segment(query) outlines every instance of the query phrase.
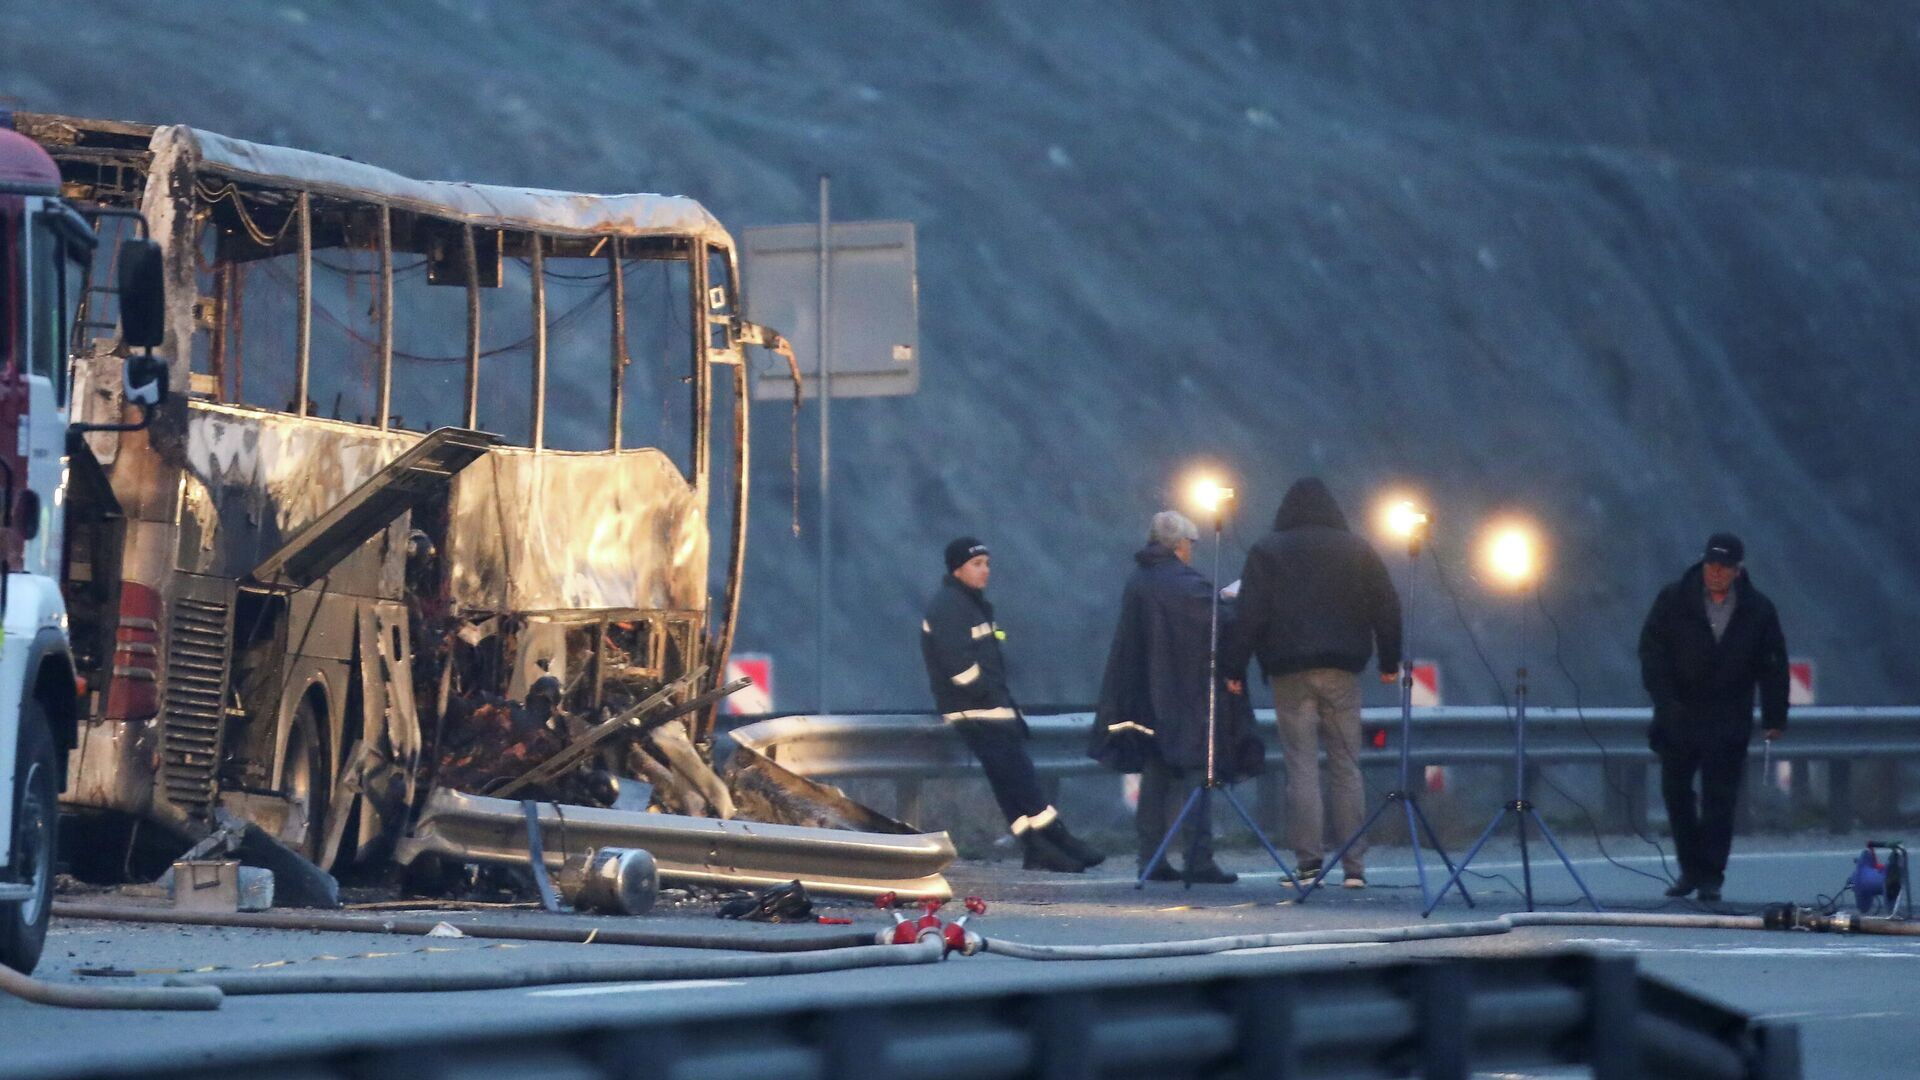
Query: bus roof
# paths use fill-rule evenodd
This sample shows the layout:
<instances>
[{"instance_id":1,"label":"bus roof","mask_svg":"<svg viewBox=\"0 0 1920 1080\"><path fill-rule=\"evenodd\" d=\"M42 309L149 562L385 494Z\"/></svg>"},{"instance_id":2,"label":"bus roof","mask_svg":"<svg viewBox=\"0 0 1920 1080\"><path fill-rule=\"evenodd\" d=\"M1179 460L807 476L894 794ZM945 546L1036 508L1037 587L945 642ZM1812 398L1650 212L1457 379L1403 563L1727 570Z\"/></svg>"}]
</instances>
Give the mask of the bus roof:
<instances>
[{"instance_id":1,"label":"bus roof","mask_svg":"<svg viewBox=\"0 0 1920 1080\"><path fill-rule=\"evenodd\" d=\"M734 242L719 221L693 198L650 194L590 194L456 182L415 180L366 163L297 149L250 142L184 126L165 126L155 129L152 141L154 174L165 172L171 160L185 155L193 172L218 175L265 187L303 191L419 213L485 227L574 236L689 236L730 247Z\"/></svg>"}]
</instances>

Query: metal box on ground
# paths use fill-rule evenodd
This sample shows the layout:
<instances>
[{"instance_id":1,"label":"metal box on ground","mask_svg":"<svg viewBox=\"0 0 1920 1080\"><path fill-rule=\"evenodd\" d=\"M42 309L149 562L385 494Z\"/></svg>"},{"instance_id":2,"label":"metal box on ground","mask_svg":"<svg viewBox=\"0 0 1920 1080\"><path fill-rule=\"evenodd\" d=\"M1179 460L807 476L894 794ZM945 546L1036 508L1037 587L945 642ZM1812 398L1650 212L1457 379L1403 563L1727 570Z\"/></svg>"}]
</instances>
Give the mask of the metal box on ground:
<instances>
[{"instance_id":1,"label":"metal box on ground","mask_svg":"<svg viewBox=\"0 0 1920 1080\"><path fill-rule=\"evenodd\" d=\"M263 911L273 907L274 879L272 872L263 868L244 866L236 860L183 860L173 864L163 879L171 895L175 910L222 912Z\"/></svg>"}]
</instances>

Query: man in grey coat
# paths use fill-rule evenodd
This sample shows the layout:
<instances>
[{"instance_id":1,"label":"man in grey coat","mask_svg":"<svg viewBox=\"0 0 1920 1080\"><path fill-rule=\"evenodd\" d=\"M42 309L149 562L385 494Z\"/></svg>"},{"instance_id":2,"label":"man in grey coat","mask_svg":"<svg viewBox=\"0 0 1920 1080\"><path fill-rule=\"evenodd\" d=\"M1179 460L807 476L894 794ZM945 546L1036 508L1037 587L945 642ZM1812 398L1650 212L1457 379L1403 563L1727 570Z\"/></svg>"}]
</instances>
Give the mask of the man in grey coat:
<instances>
[{"instance_id":1,"label":"man in grey coat","mask_svg":"<svg viewBox=\"0 0 1920 1080\"><path fill-rule=\"evenodd\" d=\"M1146 545L1134 557L1136 567L1126 585L1098 701L1089 755L1114 769L1142 775L1136 825L1140 869L1144 872L1195 788L1205 782L1209 748L1208 683L1212 647L1213 582L1190 565L1197 529L1188 518L1172 510L1153 516ZM1258 771L1263 755L1246 695L1218 686L1216 696L1216 777L1231 784ZM1195 884L1232 884L1237 876L1219 867L1213 858L1210 822L1197 812L1187 820L1184 839L1172 849L1187 854L1186 871L1176 874L1165 858L1151 869L1149 881L1185 880ZM1231 614L1231 605L1221 606L1223 633Z\"/></svg>"}]
</instances>

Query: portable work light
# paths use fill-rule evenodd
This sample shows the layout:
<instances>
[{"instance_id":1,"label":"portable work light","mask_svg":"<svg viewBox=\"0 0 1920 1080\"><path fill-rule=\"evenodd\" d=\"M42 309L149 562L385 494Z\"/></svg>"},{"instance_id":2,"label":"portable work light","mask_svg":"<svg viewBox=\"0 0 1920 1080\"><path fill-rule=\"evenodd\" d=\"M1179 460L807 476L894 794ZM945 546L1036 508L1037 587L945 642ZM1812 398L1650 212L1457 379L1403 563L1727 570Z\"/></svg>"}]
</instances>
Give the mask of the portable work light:
<instances>
[{"instance_id":1,"label":"portable work light","mask_svg":"<svg viewBox=\"0 0 1920 1080\"><path fill-rule=\"evenodd\" d=\"M1233 488L1222 485L1214 476L1202 475L1193 480L1190 486L1190 497L1194 506L1216 520L1221 517L1227 504L1234 498L1235 492Z\"/></svg>"},{"instance_id":2,"label":"portable work light","mask_svg":"<svg viewBox=\"0 0 1920 1080\"><path fill-rule=\"evenodd\" d=\"M1222 484L1215 476L1203 472L1195 475L1186 486L1192 505L1211 518L1214 536L1214 579L1211 585L1208 652L1208 687L1206 717L1207 745L1204 780L1192 792L1151 857L1142 865L1135 887L1141 889L1164 860L1173 841L1190 817L1198 813L1200 821L1211 822L1211 799L1216 792L1231 806L1276 864L1284 878L1298 893L1303 889L1299 881L1230 788L1217 773L1219 695L1221 691L1219 665L1220 641L1220 587L1223 522L1234 500L1235 490ZM1199 835L1204 831L1196 828L1185 866L1189 872L1194 868ZM1192 883L1190 874L1184 874L1189 888Z\"/></svg>"},{"instance_id":3,"label":"portable work light","mask_svg":"<svg viewBox=\"0 0 1920 1080\"><path fill-rule=\"evenodd\" d=\"M1397 536L1410 539L1425 527L1429 519L1428 515L1423 511L1419 510L1411 500L1399 500L1392 504L1387 511L1387 519L1389 527Z\"/></svg>"},{"instance_id":4,"label":"portable work light","mask_svg":"<svg viewBox=\"0 0 1920 1080\"><path fill-rule=\"evenodd\" d=\"M1393 494L1384 499L1376 519L1382 532L1405 545L1410 557L1417 557L1421 546L1427 535L1431 521L1429 513L1413 498L1400 494Z\"/></svg>"},{"instance_id":5,"label":"portable work light","mask_svg":"<svg viewBox=\"0 0 1920 1080\"><path fill-rule=\"evenodd\" d=\"M1540 543L1537 532L1530 524L1512 520L1494 525L1487 532L1483 552L1484 565L1497 584L1521 595L1519 613L1521 661L1516 669L1512 706L1514 726L1514 797L1502 805L1477 842L1470 849L1439 896L1430 900L1423 916L1428 914L1471 864L1498 827L1511 817L1517 829L1524 896L1528 912L1535 910L1531 858L1528 845L1528 823L1544 838L1594 911L1602 909L1528 794L1526 736L1528 696L1527 645L1527 601L1538 602L1537 590L1540 573Z\"/></svg>"},{"instance_id":6,"label":"portable work light","mask_svg":"<svg viewBox=\"0 0 1920 1080\"><path fill-rule=\"evenodd\" d=\"M1484 559L1487 568L1497 580L1511 588L1523 589L1535 582L1539 572L1539 542L1535 532L1528 524L1509 522L1497 526L1491 531L1486 542Z\"/></svg>"}]
</instances>

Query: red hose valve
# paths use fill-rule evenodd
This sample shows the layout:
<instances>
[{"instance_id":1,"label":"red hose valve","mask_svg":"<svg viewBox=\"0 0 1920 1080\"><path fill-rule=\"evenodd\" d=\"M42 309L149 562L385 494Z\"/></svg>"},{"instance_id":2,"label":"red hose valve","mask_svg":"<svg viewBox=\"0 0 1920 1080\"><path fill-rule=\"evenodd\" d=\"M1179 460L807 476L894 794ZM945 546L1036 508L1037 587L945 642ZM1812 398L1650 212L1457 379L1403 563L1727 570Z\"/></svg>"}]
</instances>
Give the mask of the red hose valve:
<instances>
[{"instance_id":1,"label":"red hose valve","mask_svg":"<svg viewBox=\"0 0 1920 1080\"><path fill-rule=\"evenodd\" d=\"M943 940L947 954L959 952L963 955L974 955L983 949L984 943L979 936L967 930L962 920L946 925Z\"/></svg>"},{"instance_id":2,"label":"red hose valve","mask_svg":"<svg viewBox=\"0 0 1920 1080\"><path fill-rule=\"evenodd\" d=\"M967 912L950 922L942 920L939 913L945 902L942 898L928 896L918 901L923 913L918 919L910 919L901 912L893 911L894 925L875 936L878 944L910 945L929 938L941 941L945 953L960 952L964 955L973 955L983 950L985 941L965 928L970 915L985 914L986 904L978 897L969 897L963 902ZM876 903L884 906L898 899L890 893L876 899Z\"/></svg>"}]
</instances>

